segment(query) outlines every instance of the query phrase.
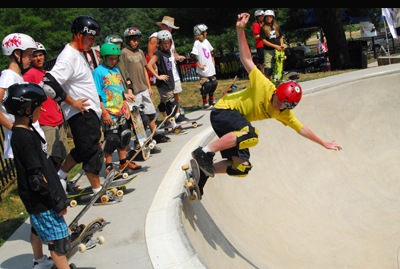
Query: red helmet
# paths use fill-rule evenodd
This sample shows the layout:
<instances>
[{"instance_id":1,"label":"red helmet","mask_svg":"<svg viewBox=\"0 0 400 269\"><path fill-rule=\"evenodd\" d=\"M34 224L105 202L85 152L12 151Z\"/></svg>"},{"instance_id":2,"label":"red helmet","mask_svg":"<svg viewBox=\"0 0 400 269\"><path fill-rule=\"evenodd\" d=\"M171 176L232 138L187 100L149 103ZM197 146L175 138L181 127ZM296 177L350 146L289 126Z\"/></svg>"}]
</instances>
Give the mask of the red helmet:
<instances>
[{"instance_id":1,"label":"red helmet","mask_svg":"<svg viewBox=\"0 0 400 269\"><path fill-rule=\"evenodd\" d=\"M276 90L276 93L279 100L282 103L286 109L292 109L298 104L301 99L302 95L302 90L300 86L297 82L293 81L286 81L279 85Z\"/></svg>"}]
</instances>

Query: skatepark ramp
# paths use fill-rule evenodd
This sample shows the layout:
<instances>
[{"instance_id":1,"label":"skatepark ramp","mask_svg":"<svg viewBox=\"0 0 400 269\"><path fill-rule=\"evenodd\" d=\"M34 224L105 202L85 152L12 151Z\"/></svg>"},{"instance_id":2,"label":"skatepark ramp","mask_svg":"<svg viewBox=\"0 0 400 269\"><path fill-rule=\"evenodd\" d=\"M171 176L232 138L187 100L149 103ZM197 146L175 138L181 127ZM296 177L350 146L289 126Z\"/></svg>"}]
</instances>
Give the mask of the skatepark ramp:
<instances>
[{"instance_id":1,"label":"skatepark ramp","mask_svg":"<svg viewBox=\"0 0 400 269\"><path fill-rule=\"evenodd\" d=\"M164 196L156 196L147 218L146 236L149 252L154 268L399 268L400 226L400 79L398 71L374 76L366 76L359 80L319 87L317 92L311 92L302 85L305 95L294 111L297 118L325 141L335 140L344 150L340 152L330 151L300 136L296 132L273 119L254 123L259 132L259 144L250 150L253 168L248 177L240 178L218 175L208 181L202 201L189 201L183 188L184 174L180 169L181 165L187 164L193 149L215 138L209 128L184 147L168 173L159 190ZM217 162L221 155L216 154Z\"/></svg>"}]
</instances>

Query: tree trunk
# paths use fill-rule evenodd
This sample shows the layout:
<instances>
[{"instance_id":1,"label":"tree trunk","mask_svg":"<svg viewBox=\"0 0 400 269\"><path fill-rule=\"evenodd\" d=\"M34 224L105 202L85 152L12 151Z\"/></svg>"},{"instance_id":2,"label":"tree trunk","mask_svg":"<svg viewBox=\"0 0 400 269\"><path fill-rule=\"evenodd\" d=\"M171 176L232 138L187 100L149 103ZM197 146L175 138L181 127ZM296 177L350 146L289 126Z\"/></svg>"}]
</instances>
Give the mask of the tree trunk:
<instances>
[{"instance_id":1,"label":"tree trunk","mask_svg":"<svg viewBox=\"0 0 400 269\"><path fill-rule=\"evenodd\" d=\"M332 70L341 70L346 69L351 67L351 64L348 51L346 38L345 34L341 20L341 9L333 8L315 8L315 13L317 17L318 21L324 32L328 44L327 44L331 66Z\"/></svg>"}]
</instances>

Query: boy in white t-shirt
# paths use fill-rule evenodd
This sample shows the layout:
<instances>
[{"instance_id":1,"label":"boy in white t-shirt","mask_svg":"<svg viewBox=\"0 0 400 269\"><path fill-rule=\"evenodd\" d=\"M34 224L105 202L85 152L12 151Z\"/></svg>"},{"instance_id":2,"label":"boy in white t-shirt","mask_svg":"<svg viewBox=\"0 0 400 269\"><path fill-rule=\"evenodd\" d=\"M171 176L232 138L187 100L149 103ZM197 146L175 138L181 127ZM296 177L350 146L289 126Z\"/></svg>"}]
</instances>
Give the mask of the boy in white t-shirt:
<instances>
[{"instance_id":1,"label":"boy in white t-shirt","mask_svg":"<svg viewBox=\"0 0 400 269\"><path fill-rule=\"evenodd\" d=\"M208 27L204 24L199 24L194 27L195 42L191 54L191 58L195 61L197 66L196 71L200 77L201 92L203 103L203 109L211 108L214 104L214 97L213 95L218 85L215 75L216 74L213 47L206 38L207 32ZM207 101L207 93L209 95L208 104Z\"/></svg>"},{"instance_id":2,"label":"boy in white t-shirt","mask_svg":"<svg viewBox=\"0 0 400 269\"><path fill-rule=\"evenodd\" d=\"M65 47L58 57L55 65L51 71L47 72L43 79L43 89L49 97L58 102L62 102L61 105L64 115L70 126L75 146L71 151L64 164L58 172L60 179L65 179L69 171L78 163L83 163L82 168L85 172L91 184L95 195L101 188L99 178L99 174L103 164L104 155L99 143L101 137L100 124L100 117L102 112L100 106L100 101L90 68L82 52L87 51L95 44L97 38L100 34L100 26L98 22L90 16L83 15L76 17L72 24L71 30L73 34L74 40L65 46Z\"/></svg>"}]
</instances>

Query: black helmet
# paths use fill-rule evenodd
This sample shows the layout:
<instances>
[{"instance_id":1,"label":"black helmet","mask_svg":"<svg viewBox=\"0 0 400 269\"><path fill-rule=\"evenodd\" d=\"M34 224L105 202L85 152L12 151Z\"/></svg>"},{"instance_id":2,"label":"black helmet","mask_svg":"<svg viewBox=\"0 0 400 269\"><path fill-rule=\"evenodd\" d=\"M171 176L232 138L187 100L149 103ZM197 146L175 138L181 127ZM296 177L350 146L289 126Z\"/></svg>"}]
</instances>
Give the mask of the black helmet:
<instances>
[{"instance_id":1,"label":"black helmet","mask_svg":"<svg viewBox=\"0 0 400 269\"><path fill-rule=\"evenodd\" d=\"M40 106L43 102L47 100L47 96L41 87L38 84L25 82L23 83L17 83L10 86L7 90L3 99L6 110L9 114L20 116L24 116L30 117L33 113L34 109ZM25 112L28 107L32 107L32 111L31 115L25 115Z\"/></svg>"},{"instance_id":2,"label":"black helmet","mask_svg":"<svg viewBox=\"0 0 400 269\"><path fill-rule=\"evenodd\" d=\"M76 17L73 22L71 28L71 32L75 35L79 33L84 34L90 34L95 36L99 36L101 32L101 28L99 23L93 18L89 16L85 15L81 15L81 16Z\"/></svg>"}]
</instances>

